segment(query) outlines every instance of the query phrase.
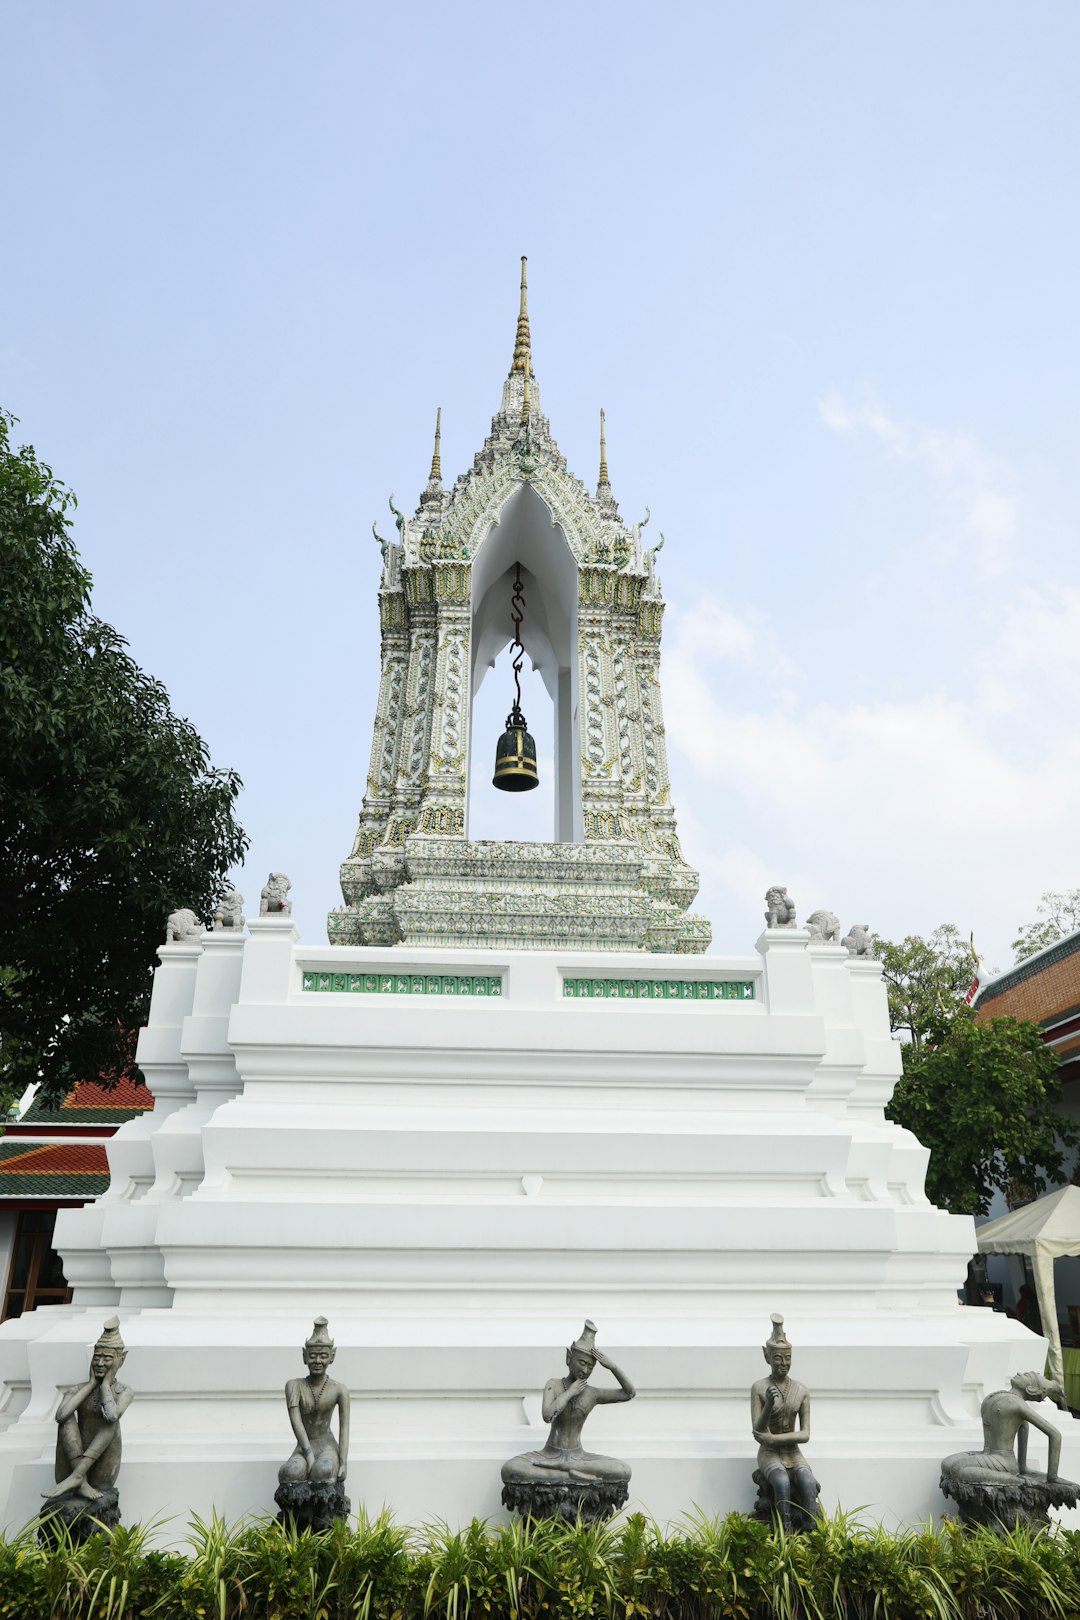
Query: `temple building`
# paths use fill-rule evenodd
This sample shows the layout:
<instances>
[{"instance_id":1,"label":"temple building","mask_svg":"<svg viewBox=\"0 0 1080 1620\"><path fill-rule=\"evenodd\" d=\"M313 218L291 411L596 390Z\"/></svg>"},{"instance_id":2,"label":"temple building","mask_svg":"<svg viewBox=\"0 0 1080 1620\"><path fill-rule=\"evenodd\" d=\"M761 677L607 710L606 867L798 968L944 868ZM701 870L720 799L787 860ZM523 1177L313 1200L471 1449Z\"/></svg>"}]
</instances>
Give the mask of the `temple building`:
<instances>
[{"instance_id":1,"label":"temple building","mask_svg":"<svg viewBox=\"0 0 1080 1620\"><path fill-rule=\"evenodd\" d=\"M574 943L584 948L700 953L712 937L708 921L690 912L699 878L682 856L671 798L659 681L663 605L655 551L644 546L643 526L623 522L610 484L601 412L600 465L594 495L569 471L544 415L533 365L523 257L519 315L512 362L491 431L466 472L447 491L442 481L439 417L429 478L412 519L397 513L397 542L385 543L380 588L381 676L366 794L352 851L340 870L345 907L329 914L329 938L339 944L546 948ZM554 710L555 826L548 842L474 841L468 838L470 732L476 692L511 635L515 583L524 602L524 649L543 679Z\"/></svg>"},{"instance_id":2,"label":"temple building","mask_svg":"<svg viewBox=\"0 0 1080 1620\"><path fill-rule=\"evenodd\" d=\"M618 513L603 446L594 494L569 473L544 417L532 359L523 266L516 344L491 432L469 470L445 489L439 438L417 510L385 544L380 584L381 676L367 789L326 942L302 942L279 871L246 923L236 894L208 930L187 910L170 917L136 1057L154 1103L104 1141L110 1183L99 1199L56 1211L54 1243L72 1299L0 1323L0 1525L26 1524L54 1479L61 1391L78 1390L106 1320L128 1348L121 1489L125 1523L268 1514L298 1438L282 1395L313 1346L352 1400L346 1488L355 1505L389 1506L400 1522L496 1517L547 1468L544 1387L599 1346L585 1456L568 1430L563 1485L581 1462L631 1506L660 1522L754 1508L758 1448L749 1392L795 1355L800 1411L815 1411L806 1457L824 1506L915 1525L941 1509L940 1459L981 1445L980 1402L1043 1353L1022 1324L957 1303L975 1237L973 1220L935 1208L925 1195L927 1149L884 1114L902 1067L868 930L770 887L758 937L711 947L671 805L658 675L663 607L654 548ZM477 690L509 642L515 673L531 660L553 711L553 824L549 840L471 838L469 760L491 760L494 786L528 793L539 769L516 677L505 728L488 753L470 743ZM1061 1473L1080 1472L1080 1425L1062 1417ZM849 676L822 664L822 689Z\"/></svg>"}]
</instances>

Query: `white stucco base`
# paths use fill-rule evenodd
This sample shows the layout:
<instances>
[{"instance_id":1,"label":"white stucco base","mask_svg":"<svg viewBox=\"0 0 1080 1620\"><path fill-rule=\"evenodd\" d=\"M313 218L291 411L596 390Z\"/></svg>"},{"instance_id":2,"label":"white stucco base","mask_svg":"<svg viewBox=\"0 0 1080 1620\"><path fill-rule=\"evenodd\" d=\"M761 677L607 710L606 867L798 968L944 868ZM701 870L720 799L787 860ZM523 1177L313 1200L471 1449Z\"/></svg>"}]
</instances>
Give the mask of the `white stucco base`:
<instances>
[{"instance_id":1,"label":"white stucco base","mask_svg":"<svg viewBox=\"0 0 1080 1620\"><path fill-rule=\"evenodd\" d=\"M30 1518L51 1478L58 1393L84 1378L89 1348L111 1310L121 1315L135 1400L125 1419L121 1495L126 1520L271 1512L277 1467L292 1447L282 1394L315 1314L327 1314L338 1348L333 1371L353 1392L350 1496L408 1519L499 1516L499 1465L543 1441L539 1392L588 1314L598 1322L598 1341L636 1383L637 1400L593 1413L585 1442L632 1464L631 1504L666 1522L696 1506L712 1514L753 1504L748 1404L772 1310L782 1311L795 1349L795 1375L813 1391L811 1460L826 1503L908 1523L941 1511L937 1463L946 1453L979 1445L981 1396L1044 1358L1043 1342L1003 1317L958 1306L956 1292L975 1246L972 1222L932 1209L922 1192L927 1153L881 1113L899 1069L877 965L788 929L768 931L750 956L719 958L302 947L287 919L256 919L247 941L216 932L197 945L165 947L138 1056L158 1104L107 1144L114 1182L98 1203L60 1214L56 1233L76 1302L0 1328L0 1521L10 1529ZM566 997L563 979L752 984L753 999ZM501 993L489 996L349 991L347 975L494 977ZM1063 1474L1080 1475L1080 1425L1064 1417Z\"/></svg>"}]
</instances>

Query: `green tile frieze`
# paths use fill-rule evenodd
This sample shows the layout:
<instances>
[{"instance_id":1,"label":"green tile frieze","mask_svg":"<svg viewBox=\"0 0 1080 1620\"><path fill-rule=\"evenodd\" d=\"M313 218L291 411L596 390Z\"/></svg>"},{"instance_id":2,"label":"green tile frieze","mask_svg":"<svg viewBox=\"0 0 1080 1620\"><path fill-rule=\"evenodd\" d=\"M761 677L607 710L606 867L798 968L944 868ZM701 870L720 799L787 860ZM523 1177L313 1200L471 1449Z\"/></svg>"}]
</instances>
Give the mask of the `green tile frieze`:
<instances>
[{"instance_id":1,"label":"green tile frieze","mask_svg":"<svg viewBox=\"0 0 1080 1620\"><path fill-rule=\"evenodd\" d=\"M755 999L754 982L746 980L722 980L718 981L632 978L563 978L563 994L565 998L588 999L647 999L713 1001L751 1001Z\"/></svg>"},{"instance_id":2,"label":"green tile frieze","mask_svg":"<svg viewBox=\"0 0 1080 1620\"><path fill-rule=\"evenodd\" d=\"M501 997L503 982L500 976L335 973L305 970L302 981L303 992L327 993Z\"/></svg>"}]
</instances>

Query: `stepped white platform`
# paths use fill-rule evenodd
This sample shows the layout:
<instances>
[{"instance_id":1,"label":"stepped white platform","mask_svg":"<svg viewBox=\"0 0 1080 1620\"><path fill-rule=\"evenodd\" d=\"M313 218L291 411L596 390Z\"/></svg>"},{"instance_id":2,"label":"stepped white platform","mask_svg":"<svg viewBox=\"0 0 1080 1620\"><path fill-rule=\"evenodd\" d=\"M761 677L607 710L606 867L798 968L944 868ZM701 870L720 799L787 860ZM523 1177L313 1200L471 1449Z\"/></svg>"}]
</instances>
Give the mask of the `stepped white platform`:
<instances>
[{"instance_id":1,"label":"stepped white platform","mask_svg":"<svg viewBox=\"0 0 1080 1620\"><path fill-rule=\"evenodd\" d=\"M972 1221L938 1212L923 1196L926 1150L882 1115L899 1069L878 965L788 927L765 932L753 953L736 957L305 947L287 918L258 918L246 939L215 931L194 944L164 947L138 1058L157 1103L107 1144L113 1184L98 1203L60 1214L56 1235L76 1301L0 1327L0 1522L10 1529L28 1520L51 1480L59 1392L81 1381L104 1317L119 1311L135 1401L125 1419L121 1494L125 1520L271 1512L277 1467L292 1447L282 1392L316 1313L327 1315L338 1346L334 1372L354 1393L349 1495L407 1518L499 1516L501 1461L541 1443L540 1391L589 1314L601 1344L634 1379L639 1398L592 1415L585 1442L632 1464L631 1504L666 1522L696 1505L710 1513L752 1506L748 1387L761 1373L770 1312L782 1310L794 1348L794 1374L813 1391L811 1460L826 1503L906 1522L939 1513L938 1459L979 1442L979 1400L1018 1370L1042 1365L1045 1343L1006 1319L956 1303L974 1240ZM1062 1473L1080 1476L1080 1425L1063 1416Z\"/></svg>"}]
</instances>

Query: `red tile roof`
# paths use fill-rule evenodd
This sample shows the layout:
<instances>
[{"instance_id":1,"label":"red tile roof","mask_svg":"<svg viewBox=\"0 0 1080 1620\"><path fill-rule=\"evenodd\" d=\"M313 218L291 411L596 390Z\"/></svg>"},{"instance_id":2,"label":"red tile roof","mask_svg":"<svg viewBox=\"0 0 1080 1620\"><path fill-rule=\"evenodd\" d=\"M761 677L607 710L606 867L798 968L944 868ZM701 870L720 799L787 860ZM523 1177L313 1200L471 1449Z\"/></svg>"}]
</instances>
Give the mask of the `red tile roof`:
<instances>
[{"instance_id":1,"label":"red tile roof","mask_svg":"<svg viewBox=\"0 0 1080 1620\"><path fill-rule=\"evenodd\" d=\"M44 1144L7 1140L0 1142L0 1200L30 1197L48 1199L90 1198L102 1194L109 1185L110 1176L104 1145L92 1142Z\"/></svg>"}]
</instances>

